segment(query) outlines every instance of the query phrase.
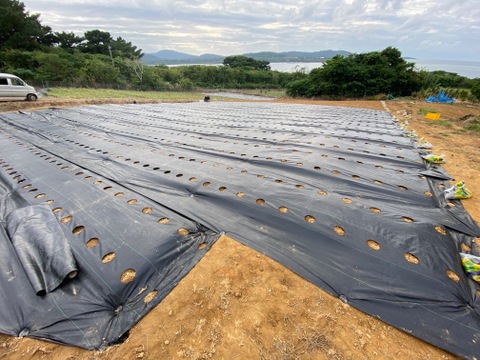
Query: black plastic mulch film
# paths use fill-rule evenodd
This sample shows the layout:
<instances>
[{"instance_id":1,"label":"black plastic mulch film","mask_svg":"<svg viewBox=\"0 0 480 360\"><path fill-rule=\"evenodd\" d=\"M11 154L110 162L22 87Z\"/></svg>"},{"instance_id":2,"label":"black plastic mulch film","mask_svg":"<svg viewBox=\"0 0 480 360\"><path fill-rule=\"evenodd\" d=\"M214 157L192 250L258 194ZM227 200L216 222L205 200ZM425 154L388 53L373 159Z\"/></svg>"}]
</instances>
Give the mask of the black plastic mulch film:
<instances>
[{"instance_id":1,"label":"black plastic mulch film","mask_svg":"<svg viewBox=\"0 0 480 360\"><path fill-rule=\"evenodd\" d=\"M103 348L118 341L142 316L159 303L202 257L222 232L269 256L341 300L392 325L462 357L474 359L480 352L480 286L465 276L458 252L479 252L473 239L480 236L480 229L456 199L449 205L442 195L450 177L439 167L425 164L415 146L416 141L385 111L295 104L198 102L189 104L109 105L0 114L0 302L0 332L16 336L28 336L91 349ZM61 228L63 235L51 236Z\"/></svg>"}]
</instances>

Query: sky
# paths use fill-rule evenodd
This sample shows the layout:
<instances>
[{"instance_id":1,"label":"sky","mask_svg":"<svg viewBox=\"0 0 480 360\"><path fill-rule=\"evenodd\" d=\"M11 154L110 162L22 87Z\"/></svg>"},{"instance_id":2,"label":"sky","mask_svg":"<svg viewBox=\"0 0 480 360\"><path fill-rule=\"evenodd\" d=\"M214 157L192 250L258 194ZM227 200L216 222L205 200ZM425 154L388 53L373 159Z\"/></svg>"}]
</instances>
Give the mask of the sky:
<instances>
[{"instance_id":1,"label":"sky","mask_svg":"<svg viewBox=\"0 0 480 360\"><path fill-rule=\"evenodd\" d=\"M195 55L209 53L225 56L264 51L300 51L343 50L358 53L382 50L388 46L397 47L403 56L421 59L432 59L480 61L480 0L277 0L187 0L24 0L25 10L32 14L40 14L41 24L50 26L54 32L73 32L77 35L96 29L109 32L114 39L120 37L148 53L154 53L160 50L174 50Z\"/></svg>"}]
</instances>

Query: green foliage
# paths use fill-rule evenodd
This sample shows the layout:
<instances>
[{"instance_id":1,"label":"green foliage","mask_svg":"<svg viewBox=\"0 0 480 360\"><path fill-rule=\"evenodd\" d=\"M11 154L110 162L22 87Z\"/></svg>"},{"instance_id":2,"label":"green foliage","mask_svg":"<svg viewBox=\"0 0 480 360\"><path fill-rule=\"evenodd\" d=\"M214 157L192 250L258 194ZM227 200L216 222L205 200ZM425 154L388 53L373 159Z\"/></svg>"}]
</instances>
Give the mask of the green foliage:
<instances>
[{"instance_id":1,"label":"green foliage","mask_svg":"<svg viewBox=\"0 0 480 360\"><path fill-rule=\"evenodd\" d=\"M55 38L54 45L58 46L63 49L68 50L75 49L73 48L78 47L84 39L86 38L77 36L72 32L68 33L64 32L55 32L54 34Z\"/></svg>"},{"instance_id":2,"label":"green foliage","mask_svg":"<svg viewBox=\"0 0 480 360\"><path fill-rule=\"evenodd\" d=\"M187 79L190 81L189 86L204 88L225 88L234 89L238 88L247 89L261 89L284 88L287 83L295 79L298 75L273 71L253 70L238 68L233 68L226 66L189 65L191 66L181 66L169 68L165 66L147 67L144 72L147 77L151 70L154 72L156 78L162 80L166 83L176 86L184 87L186 85L181 79Z\"/></svg>"},{"instance_id":3,"label":"green foliage","mask_svg":"<svg viewBox=\"0 0 480 360\"><path fill-rule=\"evenodd\" d=\"M115 40L111 40L110 43L112 51L112 55L115 57L119 57L124 58L135 60L136 59L140 59L143 55L142 50L137 48L136 46L132 45L132 43L127 41L120 37Z\"/></svg>"},{"instance_id":4,"label":"green foliage","mask_svg":"<svg viewBox=\"0 0 480 360\"><path fill-rule=\"evenodd\" d=\"M301 80L296 80L291 82L286 85L287 93L289 96L298 97L304 96L308 96L310 87L310 80L308 79L299 79Z\"/></svg>"},{"instance_id":5,"label":"green foliage","mask_svg":"<svg viewBox=\"0 0 480 360\"><path fill-rule=\"evenodd\" d=\"M476 98L476 100L480 101L480 79L476 79L476 81L470 90L472 95Z\"/></svg>"},{"instance_id":6,"label":"green foliage","mask_svg":"<svg viewBox=\"0 0 480 360\"><path fill-rule=\"evenodd\" d=\"M464 77L459 75L455 73L443 71L432 71L430 72L422 70L418 72L418 75L421 80L422 85L422 89L433 88L431 89L448 88L461 88L470 89L474 84L475 80Z\"/></svg>"},{"instance_id":7,"label":"green foliage","mask_svg":"<svg viewBox=\"0 0 480 360\"><path fill-rule=\"evenodd\" d=\"M421 108L418 111L418 113L425 116L428 113L437 113L437 111L429 109L425 109Z\"/></svg>"},{"instance_id":8,"label":"green foliage","mask_svg":"<svg viewBox=\"0 0 480 360\"><path fill-rule=\"evenodd\" d=\"M242 55L237 55L233 56L229 56L224 59L223 64L225 66L233 68L239 68L251 70L262 70L267 71L271 69L268 61L261 60L257 60L253 58Z\"/></svg>"},{"instance_id":9,"label":"green foliage","mask_svg":"<svg viewBox=\"0 0 480 360\"><path fill-rule=\"evenodd\" d=\"M12 49L33 50L51 45L53 38L50 27L46 26L42 26L39 20L39 14L35 14L31 15L26 11L23 3L16 0L0 0L0 50Z\"/></svg>"},{"instance_id":10,"label":"green foliage","mask_svg":"<svg viewBox=\"0 0 480 360\"><path fill-rule=\"evenodd\" d=\"M469 125L465 127L466 130L478 133L480 133L480 122L476 122L478 123L474 123Z\"/></svg>"},{"instance_id":11,"label":"green foliage","mask_svg":"<svg viewBox=\"0 0 480 360\"><path fill-rule=\"evenodd\" d=\"M34 78L34 74L31 70L27 69L17 68L15 71L15 75L16 75L21 78L29 80Z\"/></svg>"},{"instance_id":12,"label":"green foliage","mask_svg":"<svg viewBox=\"0 0 480 360\"><path fill-rule=\"evenodd\" d=\"M388 47L382 51L358 54L352 54L347 57L338 55L325 62L323 68L313 69L307 80L294 82L288 86L288 94L292 96L343 98L363 98L383 93L388 93L397 96L409 95L420 88L420 81L414 70L414 64L406 62L401 56L401 52L397 49L392 47Z\"/></svg>"},{"instance_id":13,"label":"green foliage","mask_svg":"<svg viewBox=\"0 0 480 360\"><path fill-rule=\"evenodd\" d=\"M103 58L99 56L88 58L85 62L82 69L81 69L84 76L84 80L89 84L92 85L96 83L107 84L115 84L119 75L119 69L108 63L107 57Z\"/></svg>"},{"instance_id":14,"label":"green foliage","mask_svg":"<svg viewBox=\"0 0 480 360\"><path fill-rule=\"evenodd\" d=\"M417 91L412 93L412 97L422 100L424 100L433 95L437 95L439 91L443 91L447 95L452 98L458 101L478 102L480 100L474 97L473 89L451 88L444 88L437 87L433 88L428 88Z\"/></svg>"},{"instance_id":15,"label":"green foliage","mask_svg":"<svg viewBox=\"0 0 480 360\"><path fill-rule=\"evenodd\" d=\"M470 90L466 89L454 88L441 88L440 90L445 92L445 94L452 98L453 98L460 101L474 101L473 97Z\"/></svg>"},{"instance_id":16,"label":"green foliage","mask_svg":"<svg viewBox=\"0 0 480 360\"><path fill-rule=\"evenodd\" d=\"M109 55L109 47L112 39L110 33L108 32L97 30L91 30L84 33L85 42L79 46L80 50L85 53L96 54L100 54Z\"/></svg>"},{"instance_id":17,"label":"green foliage","mask_svg":"<svg viewBox=\"0 0 480 360\"><path fill-rule=\"evenodd\" d=\"M453 126L452 123L444 120L435 120L428 123L430 125L436 125L445 127L450 128Z\"/></svg>"},{"instance_id":18,"label":"green foliage","mask_svg":"<svg viewBox=\"0 0 480 360\"><path fill-rule=\"evenodd\" d=\"M39 65L35 60L34 52L32 52L20 49L7 49L1 53L3 65L1 69L3 73L4 72L12 73L16 73L16 69L30 69L32 72Z\"/></svg>"},{"instance_id":19,"label":"green foliage","mask_svg":"<svg viewBox=\"0 0 480 360\"><path fill-rule=\"evenodd\" d=\"M121 86L131 83L142 85L143 69L129 64L127 60L139 63L139 58L144 55L140 49L120 37L114 40L108 32L97 30L86 31L84 36L77 36L73 33L58 32L52 33L50 27L41 25L38 14L30 15L25 9L24 4L16 0L0 0L0 71L16 74L29 81L40 81L45 84L60 81L73 85L114 84Z\"/></svg>"},{"instance_id":20,"label":"green foliage","mask_svg":"<svg viewBox=\"0 0 480 360\"><path fill-rule=\"evenodd\" d=\"M77 71L71 58L68 54L60 53L51 53L35 52L35 60L38 64L35 76L39 79L46 81L74 80L77 73Z\"/></svg>"}]
</instances>

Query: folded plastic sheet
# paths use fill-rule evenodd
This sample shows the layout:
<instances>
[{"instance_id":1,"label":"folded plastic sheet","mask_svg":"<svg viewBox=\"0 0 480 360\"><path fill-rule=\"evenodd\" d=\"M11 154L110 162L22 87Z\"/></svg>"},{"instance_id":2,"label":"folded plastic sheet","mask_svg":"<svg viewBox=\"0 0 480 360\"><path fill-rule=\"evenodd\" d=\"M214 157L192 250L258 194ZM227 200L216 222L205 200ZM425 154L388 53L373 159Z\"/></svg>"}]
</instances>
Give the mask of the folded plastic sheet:
<instances>
[{"instance_id":1,"label":"folded plastic sheet","mask_svg":"<svg viewBox=\"0 0 480 360\"><path fill-rule=\"evenodd\" d=\"M78 266L78 275L47 295L36 296L16 258L6 230L0 243L1 253L12 255L0 258L2 304L8 304L0 310L0 332L37 337L94 349L114 342L172 289L222 232L267 255L347 303L431 343L463 357L473 358L477 355L480 332L479 286L463 273L459 252L475 252L474 238L480 235L479 228L458 201L446 202L443 194L449 175L424 163L414 141L385 111L332 107L262 103L202 103L114 106L114 105L42 110L31 113L6 113L0 115L0 213L3 219L16 208L47 203L64 229ZM32 303L56 310L40 317L32 309ZM134 270L135 277L128 284L121 281ZM152 292L155 301L145 301Z\"/></svg>"},{"instance_id":2,"label":"folded plastic sheet","mask_svg":"<svg viewBox=\"0 0 480 360\"><path fill-rule=\"evenodd\" d=\"M6 226L8 234L19 260L29 280L37 295L48 293L55 290L67 277L72 278L77 275L77 267L68 242L54 214L48 206L42 205L35 205L16 209L9 213L6 219Z\"/></svg>"}]
</instances>

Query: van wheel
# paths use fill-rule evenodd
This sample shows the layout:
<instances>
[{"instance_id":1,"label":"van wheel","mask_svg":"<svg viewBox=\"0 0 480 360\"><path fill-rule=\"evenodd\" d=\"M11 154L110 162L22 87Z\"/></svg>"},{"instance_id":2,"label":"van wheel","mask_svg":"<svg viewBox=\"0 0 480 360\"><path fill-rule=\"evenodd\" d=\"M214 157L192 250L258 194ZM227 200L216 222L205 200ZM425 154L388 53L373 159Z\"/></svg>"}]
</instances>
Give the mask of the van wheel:
<instances>
[{"instance_id":1,"label":"van wheel","mask_svg":"<svg viewBox=\"0 0 480 360\"><path fill-rule=\"evenodd\" d=\"M30 101L36 101L37 99L37 95L33 94L28 94L27 96L27 100Z\"/></svg>"}]
</instances>

